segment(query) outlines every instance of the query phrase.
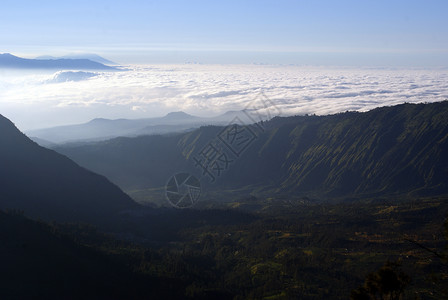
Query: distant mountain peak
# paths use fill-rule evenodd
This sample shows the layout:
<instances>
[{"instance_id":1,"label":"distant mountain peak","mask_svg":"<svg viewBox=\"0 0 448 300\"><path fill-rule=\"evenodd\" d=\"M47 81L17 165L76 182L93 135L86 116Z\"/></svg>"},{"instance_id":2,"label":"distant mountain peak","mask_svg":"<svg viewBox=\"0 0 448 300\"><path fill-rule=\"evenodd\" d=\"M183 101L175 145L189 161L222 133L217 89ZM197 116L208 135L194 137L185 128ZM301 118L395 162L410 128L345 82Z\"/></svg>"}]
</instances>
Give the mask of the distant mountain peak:
<instances>
[{"instance_id":1,"label":"distant mountain peak","mask_svg":"<svg viewBox=\"0 0 448 300\"><path fill-rule=\"evenodd\" d=\"M102 118L95 118L88 122L89 123L95 123L106 122L111 121L110 119Z\"/></svg>"},{"instance_id":2,"label":"distant mountain peak","mask_svg":"<svg viewBox=\"0 0 448 300\"><path fill-rule=\"evenodd\" d=\"M195 116L188 114L182 111L179 111L175 112L171 112L166 115L165 118L196 118Z\"/></svg>"}]
</instances>

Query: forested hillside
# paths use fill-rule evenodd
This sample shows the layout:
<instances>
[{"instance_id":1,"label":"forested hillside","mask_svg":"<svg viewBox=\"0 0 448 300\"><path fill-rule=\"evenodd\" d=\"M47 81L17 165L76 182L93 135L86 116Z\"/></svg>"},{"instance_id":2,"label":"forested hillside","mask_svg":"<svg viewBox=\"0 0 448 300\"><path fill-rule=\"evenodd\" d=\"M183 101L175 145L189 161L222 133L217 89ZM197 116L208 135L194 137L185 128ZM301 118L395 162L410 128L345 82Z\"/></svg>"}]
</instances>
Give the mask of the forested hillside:
<instances>
[{"instance_id":1,"label":"forested hillside","mask_svg":"<svg viewBox=\"0 0 448 300\"><path fill-rule=\"evenodd\" d=\"M237 156L223 143L223 133L227 134L231 127L220 127L208 126L189 133L172 136L143 136L135 138L118 138L103 142L80 145L68 145L54 148L83 166L104 175L127 191L163 187L169 177L178 172L187 171L196 175L209 190L219 190L249 187L249 191L265 194L279 194L309 196L318 198L399 195L439 195L448 193L448 101L429 104L408 104L378 108L365 113L349 112L326 116L302 116L282 118L278 117L262 124L240 127L236 130L248 130L252 142ZM210 143L219 147L225 158L220 161L221 170L206 171L196 162L204 156L204 151L210 148Z\"/></svg>"}]
</instances>

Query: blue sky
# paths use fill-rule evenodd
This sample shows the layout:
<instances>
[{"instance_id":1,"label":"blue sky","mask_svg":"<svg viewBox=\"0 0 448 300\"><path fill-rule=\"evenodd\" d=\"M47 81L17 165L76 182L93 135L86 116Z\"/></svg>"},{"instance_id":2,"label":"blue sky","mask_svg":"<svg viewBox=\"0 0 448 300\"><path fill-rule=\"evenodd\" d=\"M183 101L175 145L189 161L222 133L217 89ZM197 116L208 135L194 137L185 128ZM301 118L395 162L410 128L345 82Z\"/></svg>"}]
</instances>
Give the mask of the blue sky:
<instances>
[{"instance_id":1,"label":"blue sky","mask_svg":"<svg viewBox=\"0 0 448 300\"><path fill-rule=\"evenodd\" d=\"M448 66L448 0L406 1L371 1L365 0L351 1L287 0L257 1L240 0L236 1L132 1L38 1L2 0L0 12L0 53L7 52L30 57L44 54L59 55L76 52L94 52L121 63L177 63L189 61L208 63L282 63L324 65L373 65Z\"/></svg>"}]
</instances>

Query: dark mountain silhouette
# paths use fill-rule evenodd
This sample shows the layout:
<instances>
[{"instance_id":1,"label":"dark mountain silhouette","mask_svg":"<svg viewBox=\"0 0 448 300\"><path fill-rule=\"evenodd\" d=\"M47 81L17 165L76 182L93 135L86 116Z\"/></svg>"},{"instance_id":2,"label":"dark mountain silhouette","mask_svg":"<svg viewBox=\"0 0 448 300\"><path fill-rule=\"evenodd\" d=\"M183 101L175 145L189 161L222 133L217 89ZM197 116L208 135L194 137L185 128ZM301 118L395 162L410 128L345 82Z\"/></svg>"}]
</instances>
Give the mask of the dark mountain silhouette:
<instances>
[{"instance_id":1,"label":"dark mountain silhouette","mask_svg":"<svg viewBox=\"0 0 448 300\"><path fill-rule=\"evenodd\" d=\"M274 194L302 195L320 197L384 196L409 194L418 195L439 195L448 193L448 101L430 104L408 104L378 108L365 113L350 112L326 116L302 116L283 118L276 118L264 123L264 132L256 126L251 127L256 137L249 147L237 158L223 146L230 160L228 167L207 189L217 190L249 187L253 191ZM198 167L193 158L200 158L200 151L221 134L225 128L216 126L207 126L188 133L172 136L150 136L134 138L121 138L85 145L58 147L57 151L65 154L83 166L104 175L126 190L163 187L169 177L178 172L189 172L203 177L201 183L207 184L210 178Z\"/></svg>"},{"instance_id":2,"label":"dark mountain silhouette","mask_svg":"<svg viewBox=\"0 0 448 300\"><path fill-rule=\"evenodd\" d=\"M48 220L71 221L87 221L97 224L102 221L109 220L117 216L120 212L138 206L116 186L112 184L104 177L82 168L66 157L51 150L41 147L21 133L9 120L0 115L0 209L17 209L24 210L26 215L42 218Z\"/></svg>"},{"instance_id":3,"label":"dark mountain silhouette","mask_svg":"<svg viewBox=\"0 0 448 300\"><path fill-rule=\"evenodd\" d=\"M23 69L44 69L67 70L67 69L74 70L116 70L116 68L112 67L87 59L27 59L18 57L8 53L3 53L5 54L0 54L0 68Z\"/></svg>"},{"instance_id":4,"label":"dark mountain silhouette","mask_svg":"<svg viewBox=\"0 0 448 300\"><path fill-rule=\"evenodd\" d=\"M163 134L181 132L187 132L205 125L226 125L238 116L239 120L246 122L251 122L243 112L231 112L212 118L203 118L195 116L182 112L172 112L163 117L139 119L120 119L114 120L99 118L83 124L53 127L51 128L27 131L26 135L55 143L60 143L86 141L99 141L122 136L133 137L145 135Z\"/></svg>"}]
</instances>

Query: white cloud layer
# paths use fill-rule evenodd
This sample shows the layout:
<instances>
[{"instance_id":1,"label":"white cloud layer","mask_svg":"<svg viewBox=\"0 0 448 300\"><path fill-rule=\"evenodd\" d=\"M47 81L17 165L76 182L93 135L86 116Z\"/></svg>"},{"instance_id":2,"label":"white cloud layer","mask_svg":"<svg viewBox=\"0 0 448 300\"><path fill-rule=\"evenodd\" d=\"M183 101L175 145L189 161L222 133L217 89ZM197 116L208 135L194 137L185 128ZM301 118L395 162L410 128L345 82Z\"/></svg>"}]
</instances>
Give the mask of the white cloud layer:
<instances>
[{"instance_id":1,"label":"white cloud layer","mask_svg":"<svg viewBox=\"0 0 448 300\"><path fill-rule=\"evenodd\" d=\"M54 74L53 78L52 78L46 82L49 83L60 83L72 81L81 81L97 76L97 73L78 71L59 71Z\"/></svg>"},{"instance_id":2,"label":"white cloud layer","mask_svg":"<svg viewBox=\"0 0 448 300\"><path fill-rule=\"evenodd\" d=\"M432 102L448 99L448 70L318 68L290 66L192 65L157 65L155 66L132 66L128 71L118 72L79 73L15 74L0 71L0 113L13 120L20 129L25 130L66 124L81 123L97 117L110 118L137 118L161 116L172 111L182 111L201 116L212 116L231 110L239 110L244 108L262 92L269 98L271 103L285 115L302 114L328 114L351 110L366 111L379 106L392 105L403 103ZM65 80L53 80L63 75Z\"/></svg>"}]
</instances>

